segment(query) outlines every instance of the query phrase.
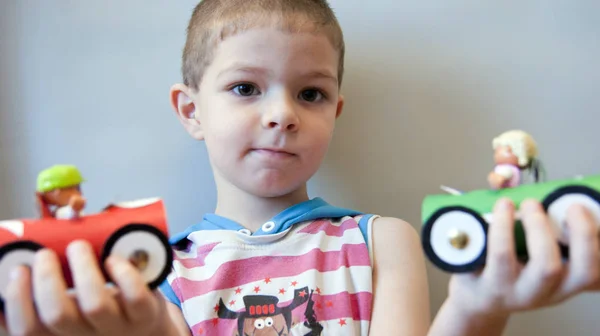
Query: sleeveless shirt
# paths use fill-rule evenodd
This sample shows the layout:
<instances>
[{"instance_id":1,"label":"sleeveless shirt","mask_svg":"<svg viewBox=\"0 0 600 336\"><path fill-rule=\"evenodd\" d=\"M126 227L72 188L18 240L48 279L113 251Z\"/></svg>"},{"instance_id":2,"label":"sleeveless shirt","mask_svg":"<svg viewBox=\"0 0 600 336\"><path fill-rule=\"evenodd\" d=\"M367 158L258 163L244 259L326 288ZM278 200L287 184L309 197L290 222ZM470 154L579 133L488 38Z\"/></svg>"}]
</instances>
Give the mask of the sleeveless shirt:
<instances>
[{"instance_id":1,"label":"sleeveless shirt","mask_svg":"<svg viewBox=\"0 0 600 336\"><path fill-rule=\"evenodd\" d=\"M332 206L319 197L292 206L278 214L253 234L235 221L213 214L206 214L201 222L170 238L175 254L170 275L159 288L167 299L180 307L193 335L223 335L227 336L266 335L368 335L372 308L372 252L370 248L371 224L376 215L367 215L357 211Z\"/></svg>"}]
</instances>

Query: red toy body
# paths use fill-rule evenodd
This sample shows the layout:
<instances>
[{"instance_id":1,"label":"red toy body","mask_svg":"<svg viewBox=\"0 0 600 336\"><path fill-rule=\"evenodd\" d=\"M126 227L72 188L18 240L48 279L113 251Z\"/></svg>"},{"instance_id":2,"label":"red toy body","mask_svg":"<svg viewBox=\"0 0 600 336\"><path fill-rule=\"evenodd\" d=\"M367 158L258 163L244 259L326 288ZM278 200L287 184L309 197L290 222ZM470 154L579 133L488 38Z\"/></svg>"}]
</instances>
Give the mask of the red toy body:
<instances>
[{"instance_id":1,"label":"red toy body","mask_svg":"<svg viewBox=\"0 0 600 336\"><path fill-rule=\"evenodd\" d=\"M110 205L100 213L87 215L74 219L58 219L51 217L43 217L39 219L27 219L0 221L0 294L4 294L8 279L10 269L19 264L31 265L35 251L43 247L52 249L59 255L65 278L69 287L73 286L66 255L66 248L72 241L82 239L91 243L97 256L99 263L103 268L103 262L110 254L116 254L133 262L138 268L149 286L154 289L164 280L170 271L173 258L172 251L168 242L168 230L164 202L159 199L148 199Z\"/></svg>"}]
</instances>

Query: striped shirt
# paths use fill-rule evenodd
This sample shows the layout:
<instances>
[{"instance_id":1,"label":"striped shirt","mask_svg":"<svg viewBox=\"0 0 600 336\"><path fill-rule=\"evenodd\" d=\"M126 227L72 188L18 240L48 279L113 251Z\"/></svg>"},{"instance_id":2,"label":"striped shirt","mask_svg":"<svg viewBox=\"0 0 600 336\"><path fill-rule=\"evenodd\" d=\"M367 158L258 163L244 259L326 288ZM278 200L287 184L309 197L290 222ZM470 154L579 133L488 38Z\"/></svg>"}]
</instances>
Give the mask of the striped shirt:
<instances>
[{"instance_id":1,"label":"striped shirt","mask_svg":"<svg viewBox=\"0 0 600 336\"><path fill-rule=\"evenodd\" d=\"M332 206L319 197L292 206L278 214L253 234L235 221L213 214L204 215L203 221L170 238L175 254L171 273L160 288L169 300L180 307L193 335L350 335L367 335L371 318L372 300L372 256L370 248L370 233L372 221L376 216Z\"/></svg>"}]
</instances>

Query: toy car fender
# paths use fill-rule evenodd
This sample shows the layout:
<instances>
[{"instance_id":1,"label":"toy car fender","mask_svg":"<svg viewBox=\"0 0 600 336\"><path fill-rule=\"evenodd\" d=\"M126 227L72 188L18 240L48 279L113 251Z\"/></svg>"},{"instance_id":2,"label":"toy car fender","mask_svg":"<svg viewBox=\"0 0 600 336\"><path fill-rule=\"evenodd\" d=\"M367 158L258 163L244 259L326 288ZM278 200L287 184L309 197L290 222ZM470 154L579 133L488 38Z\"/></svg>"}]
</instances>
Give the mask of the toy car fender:
<instances>
[{"instance_id":1,"label":"toy car fender","mask_svg":"<svg viewBox=\"0 0 600 336\"><path fill-rule=\"evenodd\" d=\"M109 255L117 255L132 262L138 269L149 288L154 289L165 280L170 271L173 258L173 253L168 241L168 229L164 202L157 198L151 198L109 205L101 212L72 219L41 218L0 221L0 309L2 309L10 271L14 267L20 264L31 266L35 252L42 248L48 248L57 253L62 266L63 273L69 289L74 285L66 256L66 246L73 241L81 239L90 242L106 280L110 282L104 267L104 262Z\"/></svg>"}]
</instances>

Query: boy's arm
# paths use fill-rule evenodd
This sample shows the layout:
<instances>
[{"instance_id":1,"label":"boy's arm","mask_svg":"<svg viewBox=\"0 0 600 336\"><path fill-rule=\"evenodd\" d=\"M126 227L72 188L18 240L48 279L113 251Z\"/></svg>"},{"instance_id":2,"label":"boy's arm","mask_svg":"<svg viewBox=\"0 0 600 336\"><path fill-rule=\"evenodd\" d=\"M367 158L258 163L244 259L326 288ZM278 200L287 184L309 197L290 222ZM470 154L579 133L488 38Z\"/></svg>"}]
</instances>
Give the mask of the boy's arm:
<instances>
[{"instance_id":1,"label":"boy's arm","mask_svg":"<svg viewBox=\"0 0 600 336\"><path fill-rule=\"evenodd\" d=\"M425 264L418 234L415 229L405 222L399 219L387 217L382 217L374 220L372 226L373 262L373 286L374 296L372 317L370 331L370 335L412 335L419 336L426 335L430 324L429 295Z\"/></svg>"},{"instance_id":2,"label":"boy's arm","mask_svg":"<svg viewBox=\"0 0 600 336\"><path fill-rule=\"evenodd\" d=\"M458 304L453 299L448 298L443 304L430 330L429 335L444 335L477 336L481 335L492 336L501 336L507 324L509 318L509 314L501 314L479 315L462 312Z\"/></svg>"},{"instance_id":3,"label":"boy's arm","mask_svg":"<svg viewBox=\"0 0 600 336\"><path fill-rule=\"evenodd\" d=\"M169 330L167 331L157 333L156 335L185 336L190 336L191 334L190 328L187 323L180 307L173 300L181 304L176 296L167 280L165 280L159 287L157 291L164 301L168 316L169 321L168 326Z\"/></svg>"},{"instance_id":4,"label":"boy's arm","mask_svg":"<svg viewBox=\"0 0 600 336\"><path fill-rule=\"evenodd\" d=\"M190 329L185 320L181 310L178 306L172 303L165 298L167 310L168 315L172 323L170 325L170 329L168 333L169 335L178 336L187 336L191 335Z\"/></svg>"},{"instance_id":5,"label":"boy's arm","mask_svg":"<svg viewBox=\"0 0 600 336\"><path fill-rule=\"evenodd\" d=\"M399 219L387 217L383 217L374 220L372 234L374 261L373 279L374 283L374 298L372 318L370 330L370 335L413 335L417 336L432 335L459 335L463 336L478 335L487 335L492 336L501 335L505 328L508 316L502 314L492 315L474 314L462 311L460 304L456 304L453 297L446 300L440 310L431 329L428 284L424 257L418 233L411 225Z\"/></svg>"}]
</instances>

